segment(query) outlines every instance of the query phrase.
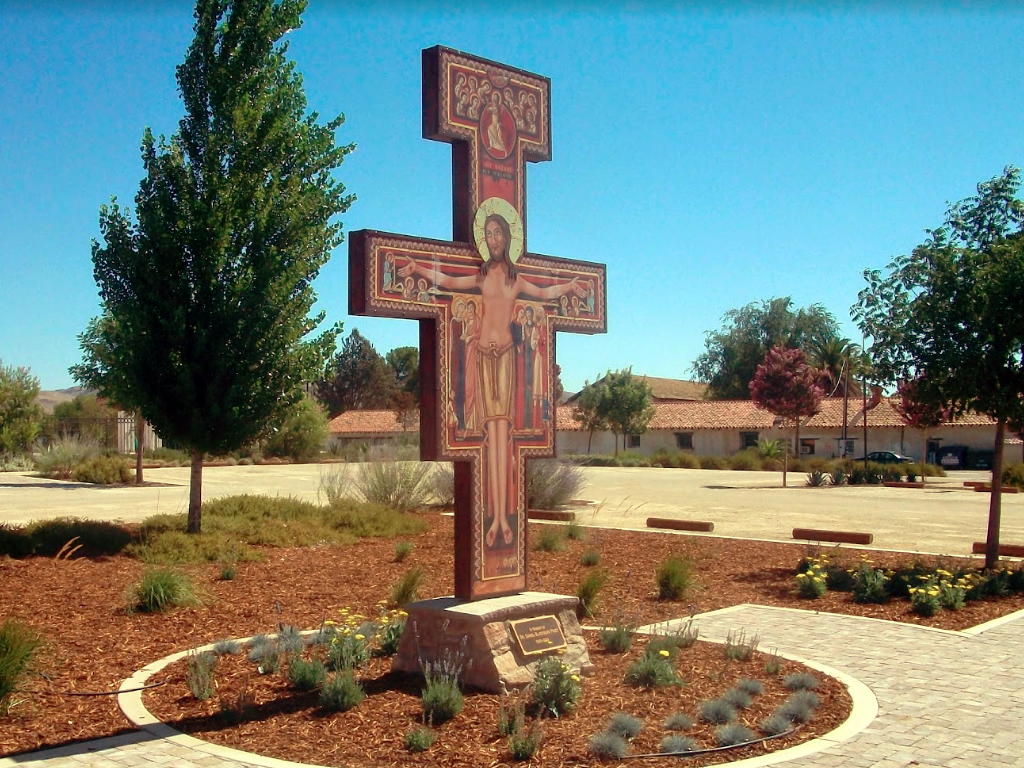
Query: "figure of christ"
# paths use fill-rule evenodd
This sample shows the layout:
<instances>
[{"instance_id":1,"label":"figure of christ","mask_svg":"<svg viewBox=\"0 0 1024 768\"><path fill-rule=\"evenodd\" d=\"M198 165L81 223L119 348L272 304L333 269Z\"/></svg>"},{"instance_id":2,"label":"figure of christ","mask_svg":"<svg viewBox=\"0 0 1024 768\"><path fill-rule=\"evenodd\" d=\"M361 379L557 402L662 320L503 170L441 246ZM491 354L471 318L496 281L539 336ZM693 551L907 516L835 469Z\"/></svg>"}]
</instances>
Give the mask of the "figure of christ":
<instances>
[{"instance_id":1,"label":"figure of christ","mask_svg":"<svg viewBox=\"0 0 1024 768\"><path fill-rule=\"evenodd\" d=\"M515 375L514 346L510 328L517 299L522 296L543 300L556 300L570 293L582 294L583 288L577 278L563 283L542 287L519 275L509 256L509 249L512 239L509 224L501 215L493 213L485 220L484 231L488 255L477 275L457 276L449 275L436 268L422 265L410 259L398 271L403 278L420 274L441 288L451 291L479 290L481 297L480 329L475 352L477 357L476 406L483 421L486 506L493 518L484 537L487 547L494 547L499 535L506 546L512 544L514 535L508 521L510 502L510 476L514 468L511 429L515 421L513 392Z\"/></svg>"},{"instance_id":2,"label":"figure of christ","mask_svg":"<svg viewBox=\"0 0 1024 768\"><path fill-rule=\"evenodd\" d=\"M534 374L536 342L533 308L528 306L522 311L523 317L523 359L522 370L523 392L523 426L527 429L532 429L535 425L534 420L536 416L533 406L534 392Z\"/></svg>"}]
</instances>

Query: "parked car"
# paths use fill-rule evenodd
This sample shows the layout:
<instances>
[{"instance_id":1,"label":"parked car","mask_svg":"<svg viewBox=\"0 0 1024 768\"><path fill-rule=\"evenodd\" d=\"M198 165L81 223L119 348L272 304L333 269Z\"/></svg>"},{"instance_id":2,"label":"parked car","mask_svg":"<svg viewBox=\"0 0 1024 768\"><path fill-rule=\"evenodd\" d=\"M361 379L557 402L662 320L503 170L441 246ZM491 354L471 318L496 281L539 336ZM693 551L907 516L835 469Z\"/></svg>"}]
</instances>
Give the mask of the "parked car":
<instances>
[{"instance_id":1,"label":"parked car","mask_svg":"<svg viewBox=\"0 0 1024 768\"><path fill-rule=\"evenodd\" d=\"M878 451L867 454L867 461L883 464L891 464L912 463L916 462L913 458L890 451ZM864 457L861 457L855 461L865 461Z\"/></svg>"}]
</instances>

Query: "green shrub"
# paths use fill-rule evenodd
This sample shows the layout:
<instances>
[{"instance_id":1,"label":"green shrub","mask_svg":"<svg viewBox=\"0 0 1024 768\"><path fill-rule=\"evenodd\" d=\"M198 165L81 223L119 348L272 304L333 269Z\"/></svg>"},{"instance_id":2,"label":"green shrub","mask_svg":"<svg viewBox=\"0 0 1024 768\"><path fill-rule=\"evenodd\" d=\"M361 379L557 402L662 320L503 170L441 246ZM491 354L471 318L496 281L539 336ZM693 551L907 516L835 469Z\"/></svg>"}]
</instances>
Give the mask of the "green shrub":
<instances>
[{"instance_id":1,"label":"green shrub","mask_svg":"<svg viewBox=\"0 0 1024 768\"><path fill-rule=\"evenodd\" d=\"M756 449L747 448L735 454L728 459L729 468L738 471L757 471L761 469L761 459L757 454Z\"/></svg>"},{"instance_id":2,"label":"green shrub","mask_svg":"<svg viewBox=\"0 0 1024 768\"><path fill-rule=\"evenodd\" d=\"M41 636L35 631L21 622L8 616L0 628L0 715L6 715L16 703L13 698L33 668L34 662L43 644Z\"/></svg>"},{"instance_id":3,"label":"green shrub","mask_svg":"<svg viewBox=\"0 0 1024 768\"><path fill-rule=\"evenodd\" d=\"M817 695L807 690L801 690L793 694L781 705L776 714L795 723L805 723L811 721L815 709L819 703Z\"/></svg>"},{"instance_id":4,"label":"green shrub","mask_svg":"<svg viewBox=\"0 0 1024 768\"><path fill-rule=\"evenodd\" d=\"M576 593L578 602L576 611L579 618L592 617L596 614L600 592L606 584L609 578L608 572L602 569L588 572L579 582Z\"/></svg>"},{"instance_id":5,"label":"green shrub","mask_svg":"<svg viewBox=\"0 0 1024 768\"><path fill-rule=\"evenodd\" d=\"M516 729L508 735L507 742L509 753L515 761L523 761L531 759L540 745L542 738L539 722L534 721L530 728L521 727Z\"/></svg>"},{"instance_id":6,"label":"green shrub","mask_svg":"<svg viewBox=\"0 0 1024 768\"><path fill-rule=\"evenodd\" d=\"M454 466L449 462L437 462L434 471L428 478L430 491L435 501L442 506L451 507L454 503Z\"/></svg>"},{"instance_id":7,"label":"green shrub","mask_svg":"<svg viewBox=\"0 0 1024 768\"><path fill-rule=\"evenodd\" d=\"M854 575L854 584L852 592L854 602L861 603L886 603L889 599L889 594L886 588L887 577L882 570L873 568L868 561L862 561Z\"/></svg>"},{"instance_id":8,"label":"green shrub","mask_svg":"<svg viewBox=\"0 0 1024 768\"><path fill-rule=\"evenodd\" d=\"M765 672L770 675L777 675L781 672L783 664L782 659L774 650L768 657L765 664Z\"/></svg>"},{"instance_id":9,"label":"green shrub","mask_svg":"<svg viewBox=\"0 0 1024 768\"><path fill-rule=\"evenodd\" d=\"M600 760L622 760L628 753L629 747L627 742L616 734L605 731L590 737L588 744L588 751L590 755Z\"/></svg>"},{"instance_id":10,"label":"green shrub","mask_svg":"<svg viewBox=\"0 0 1024 768\"><path fill-rule=\"evenodd\" d=\"M1012 463L1005 466L1002 472L1002 484L1019 488L1024 489L1024 463Z\"/></svg>"},{"instance_id":11,"label":"green shrub","mask_svg":"<svg viewBox=\"0 0 1024 768\"><path fill-rule=\"evenodd\" d=\"M426 721L435 725L440 725L450 720L460 713L464 706L464 699L460 686L457 674L452 674L443 670L440 666L425 665L424 673L425 679L425 687L421 693L421 703Z\"/></svg>"},{"instance_id":12,"label":"green shrub","mask_svg":"<svg viewBox=\"0 0 1024 768\"><path fill-rule=\"evenodd\" d=\"M578 465L555 459L534 459L527 462L526 469L526 496L528 509L555 509L563 506L578 496L585 484L585 479Z\"/></svg>"},{"instance_id":13,"label":"green shrub","mask_svg":"<svg viewBox=\"0 0 1024 768\"><path fill-rule=\"evenodd\" d=\"M724 724L732 722L738 717L734 706L723 698L718 698L702 702L699 707L699 714L702 721L714 724Z\"/></svg>"},{"instance_id":14,"label":"green shrub","mask_svg":"<svg viewBox=\"0 0 1024 768\"><path fill-rule=\"evenodd\" d=\"M932 617L941 610L940 591L937 583L932 579L924 584L909 589L911 606L911 611L924 617Z\"/></svg>"},{"instance_id":15,"label":"green shrub","mask_svg":"<svg viewBox=\"0 0 1024 768\"><path fill-rule=\"evenodd\" d=\"M425 572L423 568L418 565L406 571L398 582L392 587L387 600L388 607L397 608L417 600L419 590L424 580Z\"/></svg>"},{"instance_id":16,"label":"green shrub","mask_svg":"<svg viewBox=\"0 0 1024 768\"><path fill-rule=\"evenodd\" d=\"M683 681L678 677L669 652L663 649L656 653L645 652L630 664L624 676L624 683L637 687L650 688L659 688L669 686L683 685Z\"/></svg>"},{"instance_id":17,"label":"green shrub","mask_svg":"<svg viewBox=\"0 0 1024 768\"><path fill-rule=\"evenodd\" d=\"M549 716L557 718L574 711L582 692L580 678L556 657L547 657L539 662L534 673L534 679L530 691L530 710L539 716Z\"/></svg>"},{"instance_id":18,"label":"green shrub","mask_svg":"<svg viewBox=\"0 0 1024 768\"><path fill-rule=\"evenodd\" d=\"M342 712L347 711L359 705L365 698L365 692L360 684L354 678L354 674L350 668L342 672L338 672L325 679L322 685L319 698L320 706L325 710Z\"/></svg>"},{"instance_id":19,"label":"green shrub","mask_svg":"<svg viewBox=\"0 0 1024 768\"><path fill-rule=\"evenodd\" d=\"M404 736L404 741L406 749L411 753L417 753L426 751L436 742L437 734L432 729L422 726L418 726L407 731Z\"/></svg>"},{"instance_id":20,"label":"green shrub","mask_svg":"<svg viewBox=\"0 0 1024 768\"><path fill-rule=\"evenodd\" d=\"M190 692L196 700L204 701L210 698L215 690L214 681L214 674L218 661L218 656L210 652L197 653L193 652L188 655L186 663L186 682Z\"/></svg>"},{"instance_id":21,"label":"green shrub","mask_svg":"<svg viewBox=\"0 0 1024 768\"><path fill-rule=\"evenodd\" d=\"M675 601L684 599L696 584L696 568L691 558L682 556L672 555L662 561L656 571L655 578L659 599Z\"/></svg>"},{"instance_id":22,"label":"green shrub","mask_svg":"<svg viewBox=\"0 0 1024 768\"><path fill-rule=\"evenodd\" d=\"M52 443L43 451L34 456L37 469L43 476L55 479L70 479L76 466L99 453L99 448L97 444L83 441L77 438L61 438Z\"/></svg>"},{"instance_id":23,"label":"green shrub","mask_svg":"<svg viewBox=\"0 0 1024 768\"><path fill-rule=\"evenodd\" d=\"M619 736L628 741L633 739L640 734L643 729L643 722L634 716L624 712L616 712L611 718L606 730Z\"/></svg>"},{"instance_id":24,"label":"green shrub","mask_svg":"<svg viewBox=\"0 0 1024 768\"><path fill-rule=\"evenodd\" d=\"M828 590L844 592L851 592L854 586L855 580L853 573L848 569L839 565L828 564L826 568L826 578L825 585Z\"/></svg>"},{"instance_id":25,"label":"green shrub","mask_svg":"<svg viewBox=\"0 0 1024 768\"><path fill-rule=\"evenodd\" d=\"M32 542L22 527L0 521L0 556L7 556L18 559L30 556L32 552Z\"/></svg>"},{"instance_id":26,"label":"green shrub","mask_svg":"<svg viewBox=\"0 0 1024 768\"><path fill-rule=\"evenodd\" d=\"M663 754L683 754L693 752L698 749L698 744L693 738L676 734L672 734L664 738L660 744L660 749Z\"/></svg>"},{"instance_id":27,"label":"green shrub","mask_svg":"<svg viewBox=\"0 0 1024 768\"><path fill-rule=\"evenodd\" d=\"M134 464L126 458L115 455L99 455L86 459L72 468L71 479L76 482L104 485L132 483L135 479Z\"/></svg>"},{"instance_id":28,"label":"green shrub","mask_svg":"<svg viewBox=\"0 0 1024 768\"><path fill-rule=\"evenodd\" d=\"M56 557L63 549L65 558L69 550L68 545L73 541L72 547L78 547L72 555L78 557L99 557L117 554L127 549L132 541L131 533L118 523L64 517L32 522L21 531L29 546L31 556Z\"/></svg>"},{"instance_id":29,"label":"green shrub","mask_svg":"<svg viewBox=\"0 0 1024 768\"><path fill-rule=\"evenodd\" d=\"M519 699L509 702L504 695L499 706L498 717L498 731L500 735L507 737L524 728L525 720L525 704Z\"/></svg>"},{"instance_id":30,"label":"green shrub","mask_svg":"<svg viewBox=\"0 0 1024 768\"><path fill-rule=\"evenodd\" d=\"M263 448L267 456L288 458L296 462L306 462L316 460L319 456L329 434L329 420L326 413L314 399L305 397L292 407L274 427L270 437Z\"/></svg>"},{"instance_id":31,"label":"green shrub","mask_svg":"<svg viewBox=\"0 0 1024 768\"><path fill-rule=\"evenodd\" d=\"M563 550L565 546L564 533L558 526L552 525L541 525L534 539L533 550L540 552L547 552L551 553Z\"/></svg>"},{"instance_id":32,"label":"green shrub","mask_svg":"<svg viewBox=\"0 0 1024 768\"><path fill-rule=\"evenodd\" d=\"M600 553L595 550L589 550L584 552L580 559L581 566L589 567L597 566L600 562Z\"/></svg>"},{"instance_id":33,"label":"green shrub","mask_svg":"<svg viewBox=\"0 0 1024 768\"><path fill-rule=\"evenodd\" d=\"M845 484L848 480L849 476L845 468L841 467L837 467L831 471L829 476L832 485L837 486Z\"/></svg>"},{"instance_id":34,"label":"green shrub","mask_svg":"<svg viewBox=\"0 0 1024 768\"><path fill-rule=\"evenodd\" d=\"M355 485L363 499L402 512L406 512L424 507L432 500L433 494L429 477L433 472L431 462L403 461L401 462L367 462L360 465L354 479Z\"/></svg>"},{"instance_id":35,"label":"green shrub","mask_svg":"<svg viewBox=\"0 0 1024 768\"><path fill-rule=\"evenodd\" d=\"M726 658L730 660L743 661L748 661L756 650L759 643L759 636L756 632L753 636L748 636L744 630L733 632L731 629L727 634L727 638L723 648L724 653Z\"/></svg>"},{"instance_id":36,"label":"green shrub","mask_svg":"<svg viewBox=\"0 0 1024 768\"><path fill-rule=\"evenodd\" d=\"M152 613L166 611L178 607L195 606L201 604L188 576L176 571L160 568L146 569L139 581L130 587L128 593L128 612L143 612Z\"/></svg>"},{"instance_id":37,"label":"green shrub","mask_svg":"<svg viewBox=\"0 0 1024 768\"><path fill-rule=\"evenodd\" d=\"M616 621L612 627L606 628L602 628L599 632L599 639L602 649L606 652L616 654L626 653L630 649L635 632L635 627L624 623L620 621Z\"/></svg>"},{"instance_id":38,"label":"green shrub","mask_svg":"<svg viewBox=\"0 0 1024 768\"><path fill-rule=\"evenodd\" d=\"M586 537L586 529L574 519L567 522L564 527L564 535L567 540L578 541L583 541Z\"/></svg>"},{"instance_id":39,"label":"green shrub","mask_svg":"<svg viewBox=\"0 0 1024 768\"><path fill-rule=\"evenodd\" d=\"M667 717L663 724L664 729L670 731L682 731L689 730L693 725L693 720L689 715L683 712L677 712Z\"/></svg>"},{"instance_id":40,"label":"green shrub","mask_svg":"<svg viewBox=\"0 0 1024 768\"><path fill-rule=\"evenodd\" d=\"M327 677L327 671L323 662L318 659L306 660L299 656L292 656L287 666L287 678L290 685L297 690L307 691L314 690L321 686Z\"/></svg>"},{"instance_id":41,"label":"green shrub","mask_svg":"<svg viewBox=\"0 0 1024 768\"><path fill-rule=\"evenodd\" d=\"M393 611L384 618L381 626L376 635L378 655L387 657L394 656L398 651L407 623L403 613L399 616L397 611Z\"/></svg>"},{"instance_id":42,"label":"green shrub","mask_svg":"<svg viewBox=\"0 0 1024 768\"><path fill-rule=\"evenodd\" d=\"M717 456L702 456L698 458L701 470L726 470L730 468L729 461L725 457Z\"/></svg>"},{"instance_id":43,"label":"green shrub","mask_svg":"<svg viewBox=\"0 0 1024 768\"><path fill-rule=\"evenodd\" d=\"M715 734L716 743L718 747L725 747L748 743L756 739L756 735L746 727L739 723L731 723L723 726L716 729Z\"/></svg>"}]
</instances>

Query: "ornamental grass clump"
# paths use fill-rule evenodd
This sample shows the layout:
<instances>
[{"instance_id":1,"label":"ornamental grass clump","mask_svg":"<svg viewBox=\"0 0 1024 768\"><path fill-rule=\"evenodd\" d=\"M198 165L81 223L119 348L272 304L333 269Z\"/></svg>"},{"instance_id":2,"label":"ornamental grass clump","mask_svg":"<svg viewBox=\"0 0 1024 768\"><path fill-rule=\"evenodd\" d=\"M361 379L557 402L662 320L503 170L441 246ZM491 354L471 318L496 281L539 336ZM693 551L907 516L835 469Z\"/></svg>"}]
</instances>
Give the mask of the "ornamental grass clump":
<instances>
[{"instance_id":1,"label":"ornamental grass clump","mask_svg":"<svg viewBox=\"0 0 1024 768\"><path fill-rule=\"evenodd\" d=\"M281 663L281 649L275 640L264 634L260 634L253 637L249 642L249 651L248 656L249 660L257 664L257 671L261 674L272 674L277 672Z\"/></svg>"},{"instance_id":2,"label":"ornamental grass clump","mask_svg":"<svg viewBox=\"0 0 1024 768\"><path fill-rule=\"evenodd\" d=\"M161 568L152 568L145 571L140 580L128 589L128 612L142 612L153 613L167 611L177 607L194 606L201 604L189 579L185 574L173 570Z\"/></svg>"},{"instance_id":3,"label":"ornamental grass clump","mask_svg":"<svg viewBox=\"0 0 1024 768\"><path fill-rule=\"evenodd\" d=\"M361 496L367 501L402 512L406 512L424 507L430 502L434 495L431 480L433 469L431 462L414 462L410 461L392 462L373 461L360 464L354 478L354 484Z\"/></svg>"},{"instance_id":4,"label":"ornamental grass clump","mask_svg":"<svg viewBox=\"0 0 1024 768\"><path fill-rule=\"evenodd\" d=\"M416 566L407 571L392 588L387 599L387 605L392 608L399 608L416 600L425 576L424 568Z\"/></svg>"},{"instance_id":5,"label":"ornamental grass clump","mask_svg":"<svg viewBox=\"0 0 1024 768\"><path fill-rule=\"evenodd\" d=\"M559 527L552 525L542 525L538 531L534 539L534 543L533 548L535 551L552 553L562 551L565 547L565 539L564 532Z\"/></svg>"},{"instance_id":6,"label":"ornamental grass clump","mask_svg":"<svg viewBox=\"0 0 1024 768\"><path fill-rule=\"evenodd\" d=\"M539 717L548 716L558 718L575 710L582 693L581 678L556 657L547 657L537 664L530 694L530 711Z\"/></svg>"},{"instance_id":7,"label":"ornamental grass clump","mask_svg":"<svg viewBox=\"0 0 1024 768\"><path fill-rule=\"evenodd\" d=\"M517 761L523 761L531 759L542 742L542 731L538 721L534 721L528 729L524 724L514 729L512 733L508 735L507 744L509 752L513 759Z\"/></svg>"},{"instance_id":8,"label":"ornamental grass clump","mask_svg":"<svg viewBox=\"0 0 1024 768\"><path fill-rule=\"evenodd\" d=\"M597 566L600 562L600 552L593 550L588 550L581 555L580 559L580 563L582 566L589 567Z\"/></svg>"},{"instance_id":9,"label":"ornamental grass clump","mask_svg":"<svg viewBox=\"0 0 1024 768\"><path fill-rule=\"evenodd\" d=\"M713 724L725 724L734 721L737 717L737 713L735 707L723 698L718 698L702 702L699 707L699 715L701 720Z\"/></svg>"},{"instance_id":10,"label":"ornamental grass clump","mask_svg":"<svg viewBox=\"0 0 1024 768\"><path fill-rule=\"evenodd\" d=\"M721 698L731 704L738 709L745 709L751 706L753 702L753 698L750 693L735 687L724 692Z\"/></svg>"},{"instance_id":11,"label":"ornamental grass clump","mask_svg":"<svg viewBox=\"0 0 1024 768\"><path fill-rule=\"evenodd\" d=\"M0 715L6 715L15 704L14 696L32 670L34 661L43 645L42 637L34 630L16 619L8 617L0 628Z\"/></svg>"},{"instance_id":12,"label":"ornamental grass clump","mask_svg":"<svg viewBox=\"0 0 1024 768\"><path fill-rule=\"evenodd\" d=\"M696 583L696 568L691 558L677 555L671 555L663 560L656 570L655 578L659 600L678 601L683 599L692 590Z\"/></svg>"},{"instance_id":13,"label":"ornamental grass clump","mask_svg":"<svg viewBox=\"0 0 1024 768\"><path fill-rule=\"evenodd\" d=\"M641 656L630 664L624 676L624 683L633 686L653 689L669 686L679 686L684 684L677 674L670 651L664 648L652 653L649 648Z\"/></svg>"},{"instance_id":14,"label":"ornamental grass clump","mask_svg":"<svg viewBox=\"0 0 1024 768\"><path fill-rule=\"evenodd\" d=\"M693 725L693 720L689 715L683 712L677 712L667 717L663 724L664 729L670 731L685 731L690 729Z\"/></svg>"},{"instance_id":15,"label":"ornamental grass clump","mask_svg":"<svg viewBox=\"0 0 1024 768\"><path fill-rule=\"evenodd\" d=\"M778 712L777 712L760 722L759 729L767 736L776 736L787 732L792 729L792 722L789 718Z\"/></svg>"},{"instance_id":16,"label":"ornamental grass clump","mask_svg":"<svg viewBox=\"0 0 1024 768\"><path fill-rule=\"evenodd\" d=\"M591 618L596 615L600 592L604 587L609 579L609 573L603 569L587 573L579 582L576 593L578 601L576 611L578 618Z\"/></svg>"},{"instance_id":17,"label":"ornamental grass clump","mask_svg":"<svg viewBox=\"0 0 1024 768\"><path fill-rule=\"evenodd\" d=\"M692 737L684 736L677 734L672 734L661 740L660 747L661 752L667 754L684 754L693 752L698 749L698 744Z\"/></svg>"},{"instance_id":18,"label":"ornamental grass clump","mask_svg":"<svg viewBox=\"0 0 1024 768\"><path fill-rule=\"evenodd\" d=\"M745 692L753 696L761 695L764 690L764 686L759 680L748 678L742 678L736 683L735 688Z\"/></svg>"},{"instance_id":19,"label":"ornamental grass clump","mask_svg":"<svg viewBox=\"0 0 1024 768\"><path fill-rule=\"evenodd\" d=\"M821 701L813 691L805 690L800 690L791 695L779 708L776 714L795 723L806 723L812 719L814 711Z\"/></svg>"},{"instance_id":20,"label":"ornamental grass clump","mask_svg":"<svg viewBox=\"0 0 1024 768\"><path fill-rule=\"evenodd\" d=\"M214 689L214 674L218 661L218 655L208 651L200 653L189 652L186 662L186 682L190 692L196 700L205 701L213 695Z\"/></svg>"},{"instance_id":21,"label":"ornamental grass clump","mask_svg":"<svg viewBox=\"0 0 1024 768\"><path fill-rule=\"evenodd\" d=\"M758 737L750 729L739 723L730 723L716 728L715 735L716 743L718 747L722 747L735 746L753 741Z\"/></svg>"},{"instance_id":22,"label":"ornamental grass clump","mask_svg":"<svg viewBox=\"0 0 1024 768\"><path fill-rule=\"evenodd\" d=\"M628 754L629 748L628 742L619 735L606 731L591 736L588 743L588 754L600 760L621 760Z\"/></svg>"},{"instance_id":23,"label":"ornamental grass clump","mask_svg":"<svg viewBox=\"0 0 1024 768\"><path fill-rule=\"evenodd\" d=\"M785 677L783 683L787 689L794 691L803 690L812 690L816 689L818 685L818 681L816 677L809 673L795 673Z\"/></svg>"},{"instance_id":24,"label":"ornamental grass clump","mask_svg":"<svg viewBox=\"0 0 1024 768\"><path fill-rule=\"evenodd\" d=\"M727 634L727 638L723 648L726 659L740 661L748 661L756 650L759 643L759 634L756 633L752 636L748 636L744 630L734 631L730 630Z\"/></svg>"},{"instance_id":25,"label":"ornamental grass clump","mask_svg":"<svg viewBox=\"0 0 1024 768\"><path fill-rule=\"evenodd\" d=\"M611 718L606 730L619 736L628 741L633 739L640 734L643 729L643 722L634 716L624 712L617 712Z\"/></svg>"}]
</instances>

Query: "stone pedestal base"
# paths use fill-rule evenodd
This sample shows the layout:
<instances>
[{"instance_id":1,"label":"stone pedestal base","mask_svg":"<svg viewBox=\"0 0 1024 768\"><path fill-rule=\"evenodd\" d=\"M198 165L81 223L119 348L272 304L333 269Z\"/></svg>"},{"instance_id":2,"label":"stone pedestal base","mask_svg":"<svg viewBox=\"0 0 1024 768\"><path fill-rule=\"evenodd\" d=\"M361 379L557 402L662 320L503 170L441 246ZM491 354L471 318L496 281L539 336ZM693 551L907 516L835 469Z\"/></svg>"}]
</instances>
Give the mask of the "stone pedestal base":
<instances>
[{"instance_id":1,"label":"stone pedestal base","mask_svg":"<svg viewBox=\"0 0 1024 768\"><path fill-rule=\"evenodd\" d=\"M415 673L421 672L421 662L461 658L463 684L468 687L495 693L521 688L532 682L536 665L546 657L556 655L575 673L590 676L594 672L576 615L577 598L544 593L526 592L515 595L468 602L451 597L416 602L407 606L408 622L392 667L396 671ZM565 639L565 649L526 654L513 632L512 622L554 615Z\"/></svg>"}]
</instances>

